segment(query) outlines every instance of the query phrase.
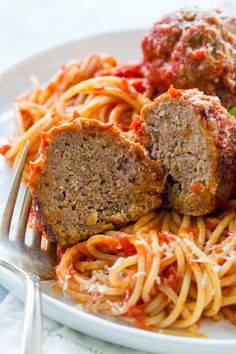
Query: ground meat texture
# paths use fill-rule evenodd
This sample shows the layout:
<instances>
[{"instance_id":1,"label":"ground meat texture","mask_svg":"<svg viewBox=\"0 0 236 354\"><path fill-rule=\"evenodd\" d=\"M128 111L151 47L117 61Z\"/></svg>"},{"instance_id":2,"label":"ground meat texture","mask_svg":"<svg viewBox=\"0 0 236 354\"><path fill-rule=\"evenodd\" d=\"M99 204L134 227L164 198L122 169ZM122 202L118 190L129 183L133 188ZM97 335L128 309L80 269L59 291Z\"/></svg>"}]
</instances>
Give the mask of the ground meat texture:
<instances>
[{"instance_id":1,"label":"ground meat texture","mask_svg":"<svg viewBox=\"0 0 236 354\"><path fill-rule=\"evenodd\" d=\"M144 107L141 113L144 121L141 130L146 139L147 148L152 158L162 160L168 174L168 180L166 190L167 194L168 206L186 215L203 215L213 211L226 202L234 186L236 167L236 119L230 116L217 97L209 96L196 89L184 90L177 90L171 87L168 92L160 96L152 103Z\"/></svg>"},{"instance_id":2,"label":"ground meat texture","mask_svg":"<svg viewBox=\"0 0 236 354\"><path fill-rule=\"evenodd\" d=\"M164 170L162 164L145 156L143 148L127 139L120 130L112 125L105 125L93 119L78 119L71 123L55 128L50 132L43 135L40 157L32 166L32 172L30 181L36 212L42 228L48 236L62 245L71 245L92 235L104 232L126 224L139 218L160 205L164 182Z\"/></svg>"},{"instance_id":3,"label":"ground meat texture","mask_svg":"<svg viewBox=\"0 0 236 354\"><path fill-rule=\"evenodd\" d=\"M223 105L228 109L236 103L236 94L235 90L236 84L236 21L225 16L221 13L216 11L203 11L195 9L193 10L184 10L165 17L156 23L152 29L147 33L142 42L144 61L143 69L150 82L157 88L159 94L165 92L172 83L177 88L185 89L192 88L197 88L205 92L206 94L219 96Z\"/></svg>"}]
</instances>

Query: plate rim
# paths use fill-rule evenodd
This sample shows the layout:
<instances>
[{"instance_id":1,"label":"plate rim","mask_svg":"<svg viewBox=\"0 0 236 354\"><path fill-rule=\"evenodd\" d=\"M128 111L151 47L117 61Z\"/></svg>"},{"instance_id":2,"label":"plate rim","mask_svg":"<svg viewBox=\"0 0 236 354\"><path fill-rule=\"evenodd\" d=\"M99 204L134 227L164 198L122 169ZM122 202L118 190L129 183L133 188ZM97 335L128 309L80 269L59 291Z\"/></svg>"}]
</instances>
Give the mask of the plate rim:
<instances>
[{"instance_id":1,"label":"plate rim","mask_svg":"<svg viewBox=\"0 0 236 354\"><path fill-rule=\"evenodd\" d=\"M146 27L134 27L129 30L126 29L122 29L118 31L100 31L93 35L87 34L83 35L67 40L62 41L54 45L43 48L39 50L34 51L29 55L27 55L14 63L6 66L2 69L0 69L0 80L2 79L1 76L10 74L9 73L13 70L17 69L17 67L22 65L26 65L37 58L39 59L45 55L59 50L64 47L68 46L73 46L79 42L83 42L90 39L94 39L105 37L108 35L120 35L131 34L143 33L149 29ZM113 53L108 53L111 54Z\"/></svg>"},{"instance_id":2,"label":"plate rim","mask_svg":"<svg viewBox=\"0 0 236 354\"><path fill-rule=\"evenodd\" d=\"M219 345L224 345L227 350L227 346L228 347L236 344L236 339L230 339L232 338L224 339L199 338L169 335L170 334L155 333L147 330L143 330L137 327L127 326L124 324L117 323L105 318L100 317L95 314L80 309L61 300L57 299L42 291L42 297L43 305L49 306L49 305L62 311L64 307L65 312L75 315L77 311L81 317L81 321L88 319L93 322L93 326L99 326L111 329L115 331L126 332L126 335L135 333L135 337L139 335L146 338L145 339L157 340L160 344L160 341L164 343L168 340L172 344L181 344L185 345L194 344L199 345L209 346L214 348ZM9 291L14 289L19 290L13 294L20 300L23 301L24 286L21 282L20 278L9 271L5 269L0 266L0 275L1 285L3 282L5 287L6 286ZM9 279L11 280L7 282L4 278L4 275L8 275ZM44 315L48 315L44 309ZM76 327L68 326L72 328L76 330ZM56 321L61 322L53 316ZM49 283L46 281L42 282L43 283ZM13 281L15 285L12 285ZM105 335L104 338L108 338Z\"/></svg>"}]
</instances>

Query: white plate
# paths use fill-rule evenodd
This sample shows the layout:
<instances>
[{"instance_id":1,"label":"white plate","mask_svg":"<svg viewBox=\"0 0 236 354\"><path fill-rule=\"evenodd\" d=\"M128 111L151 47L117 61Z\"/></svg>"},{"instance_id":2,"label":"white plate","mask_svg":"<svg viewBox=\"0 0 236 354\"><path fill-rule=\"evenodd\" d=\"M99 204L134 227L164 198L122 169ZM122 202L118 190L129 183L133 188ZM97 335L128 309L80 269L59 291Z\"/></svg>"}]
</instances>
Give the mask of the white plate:
<instances>
[{"instance_id":1,"label":"white plate","mask_svg":"<svg viewBox=\"0 0 236 354\"><path fill-rule=\"evenodd\" d=\"M70 301L52 293L49 283L43 283L43 309L45 314L55 320L65 325L95 337L114 343L137 349L156 353L177 354L189 353L194 354L220 354L224 353L231 354L236 353L236 327L222 321L218 323L210 322L204 322L202 328L209 336L209 339L201 339L178 337L154 333L130 327L84 312ZM88 38L65 44L34 56L9 69L0 75L1 96L0 101L0 138L2 143L2 136L6 138L11 129L13 119L11 105L14 97L30 87L29 76L34 73L38 76L41 82L48 80L55 72L61 64L75 58L82 58L93 51L110 53L120 60L132 59L140 57L140 41L144 31L133 31L107 34ZM3 205L6 199L10 181L12 177L11 170L0 157L0 204ZM8 290L16 289L16 294L20 299L24 299L24 290L19 280L4 270L0 269L0 281Z\"/></svg>"}]
</instances>

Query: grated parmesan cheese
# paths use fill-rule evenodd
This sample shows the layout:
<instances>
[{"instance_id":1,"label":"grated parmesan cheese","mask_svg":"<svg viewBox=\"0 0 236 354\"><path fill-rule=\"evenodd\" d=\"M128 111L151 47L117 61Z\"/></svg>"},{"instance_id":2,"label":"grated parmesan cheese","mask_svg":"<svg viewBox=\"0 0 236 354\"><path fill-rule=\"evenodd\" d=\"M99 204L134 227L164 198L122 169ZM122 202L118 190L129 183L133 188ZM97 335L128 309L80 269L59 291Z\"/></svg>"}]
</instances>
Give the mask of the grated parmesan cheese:
<instances>
[{"instance_id":1,"label":"grated parmesan cheese","mask_svg":"<svg viewBox=\"0 0 236 354\"><path fill-rule=\"evenodd\" d=\"M62 288L63 290L64 296L65 294L65 293L69 286L68 284L68 280L72 277L71 276L70 274L66 274L65 276L65 280L64 280Z\"/></svg>"},{"instance_id":2,"label":"grated parmesan cheese","mask_svg":"<svg viewBox=\"0 0 236 354\"><path fill-rule=\"evenodd\" d=\"M206 260L202 258L199 258L195 259L190 259L190 262L201 263L207 263L207 260Z\"/></svg>"},{"instance_id":3,"label":"grated parmesan cheese","mask_svg":"<svg viewBox=\"0 0 236 354\"><path fill-rule=\"evenodd\" d=\"M228 255L224 256L224 258L226 261L230 260L234 261L236 259L236 255L234 250L231 249Z\"/></svg>"},{"instance_id":4,"label":"grated parmesan cheese","mask_svg":"<svg viewBox=\"0 0 236 354\"><path fill-rule=\"evenodd\" d=\"M215 262L214 261L213 266L214 270L217 272L221 269L220 265Z\"/></svg>"},{"instance_id":5,"label":"grated parmesan cheese","mask_svg":"<svg viewBox=\"0 0 236 354\"><path fill-rule=\"evenodd\" d=\"M87 290L88 293L92 293L92 292L96 291L100 293L104 293L107 289L107 287L103 285L96 283L94 284L92 284L88 286L86 290Z\"/></svg>"},{"instance_id":6,"label":"grated parmesan cheese","mask_svg":"<svg viewBox=\"0 0 236 354\"><path fill-rule=\"evenodd\" d=\"M163 243L162 248L161 246L162 250L166 251L164 253L167 258L171 258L173 256L173 252L171 248L167 243Z\"/></svg>"},{"instance_id":7,"label":"grated parmesan cheese","mask_svg":"<svg viewBox=\"0 0 236 354\"><path fill-rule=\"evenodd\" d=\"M137 278L142 275L146 275L146 272L138 272L134 274L133 273L133 278Z\"/></svg>"},{"instance_id":8,"label":"grated parmesan cheese","mask_svg":"<svg viewBox=\"0 0 236 354\"><path fill-rule=\"evenodd\" d=\"M113 302L109 300L107 300L106 303L110 306L111 310L114 315L118 315L122 313L126 310L126 304L124 303L119 304L118 302Z\"/></svg>"}]
</instances>

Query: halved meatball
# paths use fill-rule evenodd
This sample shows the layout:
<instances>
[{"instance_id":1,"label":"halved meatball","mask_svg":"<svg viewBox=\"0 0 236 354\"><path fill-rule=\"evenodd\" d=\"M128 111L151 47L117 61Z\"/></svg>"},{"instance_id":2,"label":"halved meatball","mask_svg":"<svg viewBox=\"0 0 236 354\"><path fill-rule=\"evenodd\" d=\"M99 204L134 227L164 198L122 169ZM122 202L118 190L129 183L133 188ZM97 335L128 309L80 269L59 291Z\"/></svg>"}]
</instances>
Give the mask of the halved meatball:
<instances>
[{"instance_id":1,"label":"halved meatball","mask_svg":"<svg viewBox=\"0 0 236 354\"><path fill-rule=\"evenodd\" d=\"M164 170L162 164L145 156L145 152L141 146L128 140L120 130L112 125L106 125L96 120L90 119L78 119L73 122L53 129L49 133L43 134L40 155L39 159L31 166L32 171L30 182L35 208L42 227L48 236L62 245L71 245L92 235L110 230L136 220L151 210L157 208L161 202L161 194L164 184Z\"/></svg>"},{"instance_id":2,"label":"halved meatball","mask_svg":"<svg viewBox=\"0 0 236 354\"><path fill-rule=\"evenodd\" d=\"M181 213L189 215L203 215L213 211L219 206L225 203L231 192L235 181L236 163L236 121L221 104L217 97L209 96L196 89L184 90L177 90L171 87L168 92L160 96L152 103L144 107L141 113L144 121L142 129L150 155L153 159L162 160L168 173L167 182L168 205Z\"/></svg>"}]
</instances>

